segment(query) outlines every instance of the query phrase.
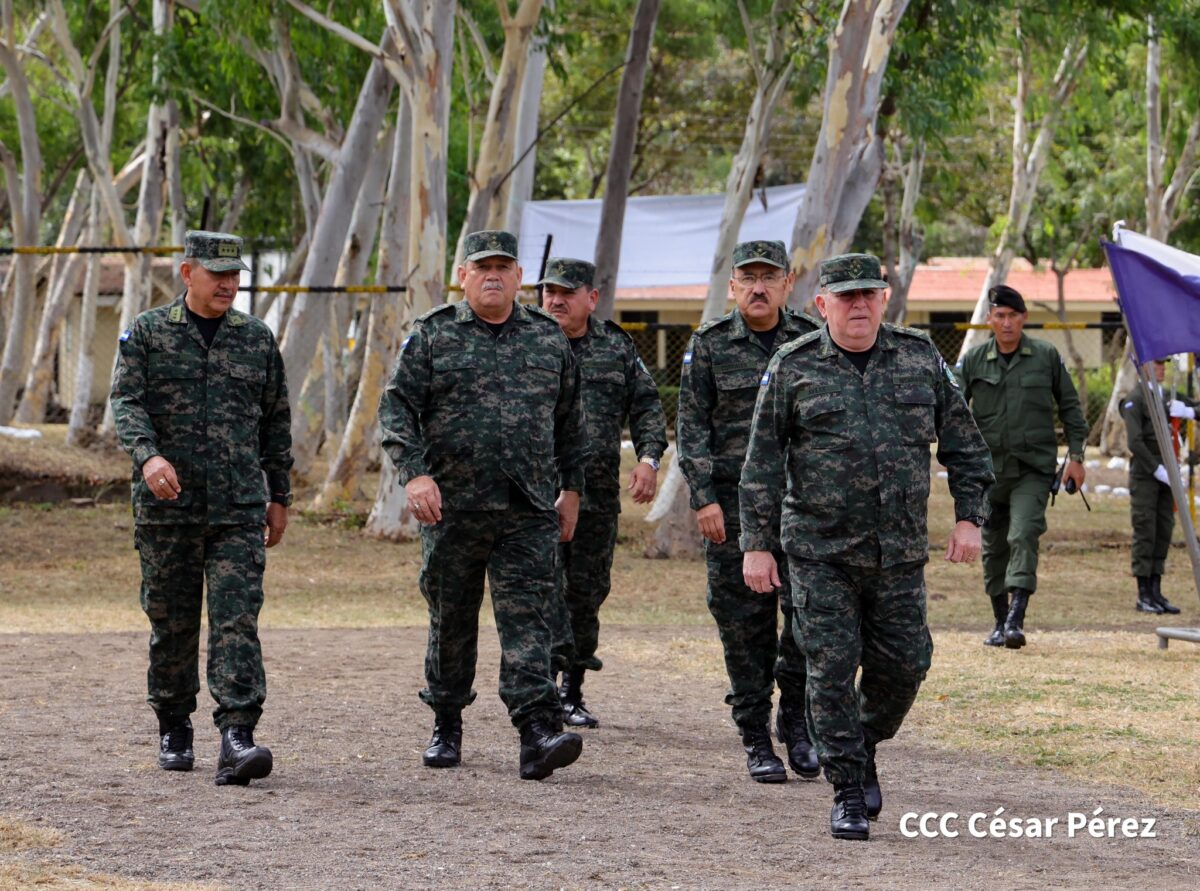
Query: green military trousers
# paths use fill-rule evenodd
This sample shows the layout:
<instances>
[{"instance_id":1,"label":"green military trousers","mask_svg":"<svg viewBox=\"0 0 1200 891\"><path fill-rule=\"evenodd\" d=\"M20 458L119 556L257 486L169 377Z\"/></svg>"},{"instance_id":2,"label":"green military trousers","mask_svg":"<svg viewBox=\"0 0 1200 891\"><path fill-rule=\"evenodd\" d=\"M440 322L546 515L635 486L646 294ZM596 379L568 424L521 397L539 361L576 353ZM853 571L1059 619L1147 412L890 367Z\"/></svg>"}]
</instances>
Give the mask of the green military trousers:
<instances>
[{"instance_id":1,"label":"green military trousers","mask_svg":"<svg viewBox=\"0 0 1200 891\"><path fill-rule=\"evenodd\" d=\"M217 706L212 715L218 728L239 725L256 726L266 697L266 684L257 620L264 600L262 584L265 561L264 531L261 525L142 525L136 527L135 542L139 551L142 571L141 604L151 623L148 701L164 725L194 713L199 690L198 654L203 594L207 580L208 634L207 683Z\"/></svg>"},{"instance_id":2,"label":"green military trousers","mask_svg":"<svg viewBox=\"0 0 1200 891\"><path fill-rule=\"evenodd\" d=\"M991 598L1001 598L1010 588L1019 587L1031 592L1036 591L1039 541L1047 527L1045 515L1052 476L1023 467L1019 475L999 475L989 494L991 514L982 531L982 561L986 594Z\"/></svg>"},{"instance_id":3,"label":"green military trousers","mask_svg":"<svg viewBox=\"0 0 1200 891\"><path fill-rule=\"evenodd\" d=\"M476 698L472 687L476 669L479 614L487 576L501 648L499 693L515 727L536 719L560 725L563 715L551 674L550 657L551 638L546 616L554 595L555 550L560 531L556 511L536 510L526 501L502 510L458 511L444 510L441 523L421 526L423 557L419 586L428 606L429 628L425 665L426 685L419 697L437 712L458 712Z\"/></svg>"},{"instance_id":4,"label":"green military trousers","mask_svg":"<svg viewBox=\"0 0 1200 891\"><path fill-rule=\"evenodd\" d=\"M765 594L756 593L744 583L743 556L738 543L739 529L737 501L721 498L727 540L721 544L704 541L708 581L707 605L717 624L730 686L724 702L732 707L733 722L743 728L765 727L770 721L774 685L778 683L782 699L800 709L804 700L806 679L805 658L799 646L789 591L786 556L781 550L774 553L783 583L777 593ZM779 622L780 610L783 614L782 631Z\"/></svg>"},{"instance_id":5,"label":"green military trousers","mask_svg":"<svg viewBox=\"0 0 1200 891\"><path fill-rule=\"evenodd\" d=\"M1129 479L1132 532L1132 574L1136 577L1163 575L1174 527L1174 500L1170 487L1162 484L1154 477L1130 472Z\"/></svg>"},{"instance_id":6,"label":"green military trousers","mask_svg":"<svg viewBox=\"0 0 1200 891\"><path fill-rule=\"evenodd\" d=\"M849 566L790 557L790 569L797 638L807 658L807 717L809 732L827 779L833 784L862 783L868 754L880 742L894 736L912 705L931 664L933 643L926 621L926 594L923 563L910 563L884 569ZM862 675L856 691L855 675L861 665Z\"/></svg>"},{"instance_id":7,"label":"green military trousers","mask_svg":"<svg viewBox=\"0 0 1200 891\"><path fill-rule=\"evenodd\" d=\"M600 670L603 662L596 657L600 624L598 614L611 589L611 570L617 534L619 514L615 512L582 511L572 541L558 545L556 600L550 612L550 621L553 641L552 662L554 671L568 671L572 669Z\"/></svg>"}]
</instances>

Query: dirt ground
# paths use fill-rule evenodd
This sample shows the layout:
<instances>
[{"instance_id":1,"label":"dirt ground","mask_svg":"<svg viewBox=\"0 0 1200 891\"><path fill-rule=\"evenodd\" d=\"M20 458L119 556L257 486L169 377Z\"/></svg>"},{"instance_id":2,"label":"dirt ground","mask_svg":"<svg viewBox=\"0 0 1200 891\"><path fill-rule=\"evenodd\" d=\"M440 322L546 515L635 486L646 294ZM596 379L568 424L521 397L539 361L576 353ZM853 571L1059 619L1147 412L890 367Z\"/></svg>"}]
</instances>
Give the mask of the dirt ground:
<instances>
[{"instance_id":1,"label":"dirt ground","mask_svg":"<svg viewBox=\"0 0 1200 891\"><path fill-rule=\"evenodd\" d=\"M991 757L956 754L923 745L908 731L880 752L885 809L868 845L834 841L828 836L829 786L822 781L760 787L748 780L717 677L679 674L655 654L683 645L716 649L715 633L703 628L609 627L606 670L589 678L587 693L604 724L587 734L581 761L540 784L517 779L517 738L495 693L498 650L494 633L483 628L477 702L465 714L464 764L456 770L424 770L419 763L431 716L415 695L425 640L421 628L264 631L271 696L257 737L276 751L273 775L244 789L212 786L217 735L202 711L197 718L197 770L187 775L156 770L153 719L144 703L145 633L6 635L0 653L0 814L64 836L57 847L3 853L10 887L20 886L20 865L68 866L134 880L209 884L216 888L324 889L433 888L1007 888L1193 886L1200 875L1200 813L1156 805L1136 792L1083 782ZM1071 812L1157 819L1157 838L975 839L967 833L966 815L1004 807L1007 817L1066 817ZM959 839L905 839L899 828L903 813L963 814Z\"/></svg>"}]
</instances>

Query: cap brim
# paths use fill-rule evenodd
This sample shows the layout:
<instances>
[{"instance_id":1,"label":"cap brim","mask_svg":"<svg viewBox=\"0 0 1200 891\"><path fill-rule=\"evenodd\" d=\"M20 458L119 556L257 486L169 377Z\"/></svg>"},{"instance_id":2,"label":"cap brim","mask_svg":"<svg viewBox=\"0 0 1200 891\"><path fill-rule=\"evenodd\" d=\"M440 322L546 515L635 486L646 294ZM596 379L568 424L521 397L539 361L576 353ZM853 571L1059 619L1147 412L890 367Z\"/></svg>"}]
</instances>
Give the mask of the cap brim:
<instances>
[{"instance_id":1,"label":"cap brim","mask_svg":"<svg viewBox=\"0 0 1200 891\"><path fill-rule=\"evenodd\" d=\"M475 262L489 257L498 256L506 257L515 261L519 258L507 252L498 250L487 250L485 251L479 251L465 257L465 260Z\"/></svg>"},{"instance_id":2,"label":"cap brim","mask_svg":"<svg viewBox=\"0 0 1200 891\"><path fill-rule=\"evenodd\" d=\"M759 263L782 269L786 269L786 264L778 262L766 257L752 257L733 264L734 269L739 268L747 265Z\"/></svg>"},{"instance_id":3,"label":"cap brim","mask_svg":"<svg viewBox=\"0 0 1200 891\"><path fill-rule=\"evenodd\" d=\"M829 293L841 293L854 290L877 289L886 289L890 286L886 282L878 279L858 279L847 281L839 282L827 285L825 288Z\"/></svg>"},{"instance_id":4,"label":"cap brim","mask_svg":"<svg viewBox=\"0 0 1200 891\"><path fill-rule=\"evenodd\" d=\"M209 271L215 273L222 273L234 271L251 271L249 267L239 258L223 258L203 259L192 257L185 257L184 259L199 264Z\"/></svg>"},{"instance_id":5,"label":"cap brim","mask_svg":"<svg viewBox=\"0 0 1200 891\"><path fill-rule=\"evenodd\" d=\"M572 281L560 276L549 276L535 283L537 286L554 285L562 287L574 291L586 283Z\"/></svg>"}]
</instances>

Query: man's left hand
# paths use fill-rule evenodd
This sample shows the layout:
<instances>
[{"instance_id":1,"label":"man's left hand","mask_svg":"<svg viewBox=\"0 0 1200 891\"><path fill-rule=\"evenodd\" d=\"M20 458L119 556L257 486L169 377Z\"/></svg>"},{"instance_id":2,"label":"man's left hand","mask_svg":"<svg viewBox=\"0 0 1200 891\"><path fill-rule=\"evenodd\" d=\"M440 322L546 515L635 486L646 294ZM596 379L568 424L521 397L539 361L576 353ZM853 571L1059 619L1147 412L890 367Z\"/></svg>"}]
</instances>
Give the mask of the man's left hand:
<instances>
[{"instance_id":1,"label":"man's left hand","mask_svg":"<svg viewBox=\"0 0 1200 891\"><path fill-rule=\"evenodd\" d=\"M634 502L640 504L649 503L655 495L657 482L657 472L647 463L639 462L632 471L628 488L631 493Z\"/></svg>"},{"instance_id":2,"label":"man's left hand","mask_svg":"<svg viewBox=\"0 0 1200 891\"><path fill-rule=\"evenodd\" d=\"M580 500L580 493L569 490L562 490L559 495L555 505L559 518L561 543L569 542L573 539L578 519Z\"/></svg>"},{"instance_id":3,"label":"man's left hand","mask_svg":"<svg viewBox=\"0 0 1200 891\"><path fill-rule=\"evenodd\" d=\"M265 537L265 546L270 549L281 541L288 523L288 507L271 501L267 506Z\"/></svg>"},{"instance_id":4,"label":"man's left hand","mask_svg":"<svg viewBox=\"0 0 1200 891\"><path fill-rule=\"evenodd\" d=\"M974 562L981 552L981 530L971 520L962 520L957 522L951 533L945 555L946 560L953 563L969 563Z\"/></svg>"},{"instance_id":5,"label":"man's left hand","mask_svg":"<svg viewBox=\"0 0 1200 891\"><path fill-rule=\"evenodd\" d=\"M1081 491L1086 475L1085 469L1082 463L1077 461L1068 461L1064 470L1062 480L1064 487L1068 480L1073 480L1075 485L1075 491Z\"/></svg>"}]
</instances>

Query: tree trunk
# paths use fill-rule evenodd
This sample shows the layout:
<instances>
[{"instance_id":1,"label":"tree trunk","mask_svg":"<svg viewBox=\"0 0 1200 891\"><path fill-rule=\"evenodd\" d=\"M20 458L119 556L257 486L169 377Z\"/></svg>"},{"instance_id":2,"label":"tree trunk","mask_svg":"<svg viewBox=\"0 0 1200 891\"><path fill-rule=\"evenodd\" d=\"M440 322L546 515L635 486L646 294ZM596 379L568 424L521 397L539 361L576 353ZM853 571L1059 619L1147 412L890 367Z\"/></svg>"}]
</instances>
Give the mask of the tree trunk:
<instances>
[{"instance_id":1,"label":"tree trunk","mask_svg":"<svg viewBox=\"0 0 1200 891\"><path fill-rule=\"evenodd\" d=\"M909 0L845 0L837 29L831 39L821 127L792 236L792 265L797 278L789 303L803 308L815 295L820 262L851 238L882 169L882 153L874 125L878 115L882 82L899 22Z\"/></svg>"},{"instance_id":2,"label":"tree trunk","mask_svg":"<svg viewBox=\"0 0 1200 891\"><path fill-rule=\"evenodd\" d=\"M645 557L654 559L697 558L703 553L703 541L699 533L690 504L689 488L675 458L675 445L671 444L664 456L664 464L669 456L671 460L662 485L651 509L646 516L646 522L657 524L652 540L644 552Z\"/></svg>"},{"instance_id":3,"label":"tree trunk","mask_svg":"<svg viewBox=\"0 0 1200 891\"><path fill-rule=\"evenodd\" d=\"M520 160L512 171L504 229L519 236L521 228L524 204L532 198L536 157L535 146L538 133L540 106L544 83L547 58L545 41L536 39L531 44L525 73L522 84L517 120L516 153Z\"/></svg>"},{"instance_id":4,"label":"tree trunk","mask_svg":"<svg viewBox=\"0 0 1200 891\"><path fill-rule=\"evenodd\" d=\"M1028 46L1018 26L1017 39L1020 44L1017 91L1014 103L1014 122L1012 180L1007 216L971 319L972 324L982 324L989 309L988 293L992 287L1003 283L1006 279L1019 244L1027 228L1039 184L1063 113L1076 87L1087 56L1088 48L1086 39L1071 39L1064 49L1054 79L1047 106L1032 144L1028 141L1026 120L1030 100L1032 72ZM959 355L959 359L984 336L980 330L967 330Z\"/></svg>"},{"instance_id":5,"label":"tree trunk","mask_svg":"<svg viewBox=\"0 0 1200 891\"><path fill-rule=\"evenodd\" d=\"M915 213L922 182L925 157L925 144L923 139L917 139L914 143L910 157L898 171L903 180L903 189L899 204L898 218L894 220L894 226L885 223L885 232L894 231L892 242L895 246L887 265L890 294L885 314L886 321L901 325L906 318L908 294L923 251L923 235L917 225ZM898 148L898 160L903 161L902 150Z\"/></svg>"},{"instance_id":6,"label":"tree trunk","mask_svg":"<svg viewBox=\"0 0 1200 891\"><path fill-rule=\"evenodd\" d=\"M625 210L636 142L645 77L661 0L638 0L619 91L607 169L605 189L594 259L596 268L595 283L600 295L595 315L598 320L612 320Z\"/></svg>"},{"instance_id":7,"label":"tree trunk","mask_svg":"<svg viewBox=\"0 0 1200 891\"><path fill-rule=\"evenodd\" d=\"M90 397L94 371L92 356L92 343L94 339L99 278L101 261L99 255L92 254L88 258L80 309L76 355L75 386L66 439L67 445L84 446L91 439L92 431L89 423ZM104 230L99 218L101 208L98 190L92 189L86 239L91 243L96 243Z\"/></svg>"},{"instance_id":8,"label":"tree trunk","mask_svg":"<svg viewBox=\"0 0 1200 891\"><path fill-rule=\"evenodd\" d=\"M511 182L509 172L512 166L518 130L516 126L521 87L524 82L531 38L540 16L544 0L520 0L516 14L509 14L509 0L499 0L498 5L505 37L503 53L493 86L478 158L471 176L471 187L466 214L456 251L456 263L461 261L463 239L468 232L499 228L504 224L507 208L507 197Z\"/></svg>"},{"instance_id":9,"label":"tree trunk","mask_svg":"<svg viewBox=\"0 0 1200 891\"><path fill-rule=\"evenodd\" d=\"M62 258L53 265L50 280L49 295L43 308L34 352L26 378L22 397L16 413L16 420L21 423L39 424L44 422L54 382L55 361L64 318L74 296L84 265L84 255L72 254ZM65 247L81 243L80 235L87 222L86 216L92 190L85 169L78 173L74 191L63 220L56 246Z\"/></svg>"}]
</instances>

